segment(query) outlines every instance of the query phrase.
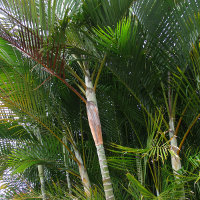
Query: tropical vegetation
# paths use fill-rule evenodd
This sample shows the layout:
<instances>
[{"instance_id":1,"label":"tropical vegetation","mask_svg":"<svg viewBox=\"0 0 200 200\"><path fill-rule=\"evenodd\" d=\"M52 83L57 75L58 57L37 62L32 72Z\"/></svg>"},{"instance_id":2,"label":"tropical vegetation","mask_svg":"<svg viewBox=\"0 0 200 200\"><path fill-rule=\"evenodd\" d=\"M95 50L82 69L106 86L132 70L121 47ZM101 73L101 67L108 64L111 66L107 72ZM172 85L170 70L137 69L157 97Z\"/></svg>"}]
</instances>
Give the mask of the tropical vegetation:
<instances>
[{"instance_id":1,"label":"tropical vegetation","mask_svg":"<svg viewBox=\"0 0 200 200\"><path fill-rule=\"evenodd\" d=\"M200 3L196 0L86 0L0 0L0 114L1 118L0 131L0 145L1 199L71 199L142 200L199 199L200 193L200 155L199 146L200 92Z\"/></svg>"}]
</instances>

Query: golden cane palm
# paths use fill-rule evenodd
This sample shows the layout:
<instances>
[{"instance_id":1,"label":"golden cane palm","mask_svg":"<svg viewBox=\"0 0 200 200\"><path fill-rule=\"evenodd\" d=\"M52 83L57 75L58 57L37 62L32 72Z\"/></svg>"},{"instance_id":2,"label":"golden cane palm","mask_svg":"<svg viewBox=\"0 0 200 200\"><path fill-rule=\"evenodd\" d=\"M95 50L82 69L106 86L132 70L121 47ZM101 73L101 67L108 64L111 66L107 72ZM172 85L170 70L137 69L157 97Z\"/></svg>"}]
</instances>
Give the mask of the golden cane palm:
<instances>
[{"instance_id":1,"label":"golden cane palm","mask_svg":"<svg viewBox=\"0 0 200 200\"><path fill-rule=\"evenodd\" d=\"M99 23L104 17L104 22L107 23L107 19L111 19L108 25L115 25L117 20L126 14L133 1L128 0L124 1L120 0L116 1L63 1L37 1L6 1L2 0L0 10L3 15L4 23L1 19L1 31L0 36L5 39L25 54L36 62L41 65L42 69L48 72L50 76L54 76L61 80L70 89L79 96L79 97L86 105L88 115L88 119L91 130L97 149L102 176L106 199L114 199L113 191L108 169L103 144L102 134L95 92L101 70L105 62L105 56L98 55L98 52L95 53L95 48L90 41L89 38L83 35L84 32L78 31L78 27L84 24L84 18L88 20L96 15L96 19L90 21L96 26L100 25ZM70 65L67 59L76 59L82 72L82 76L86 79L80 77ZM67 75L70 74L76 78L79 83L77 83L77 87L82 92L78 92L67 80ZM94 74L90 76L90 71L96 64L98 71L95 82L93 87L92 79ZM116 15L116 17L112 19L112 15ZM88 26L84 26L83 27L88 28ZM82 96L85 95L86 99ZM102 25L107 25L103 23Z\"/></svg>"},{"instance_id":2,"label":"golden cane palm","mask_svg":"<svg viewBox=\"0 0 200 200\"><path fill-rule=\"evenodd\" d=\"M107 95L108 99L106 103L114 105L116 114L119 118L120 127L116 132L120 132L120 128L129 142L142 147L146 141L145 128L149 121L156 126L155 113L159 113L162 118L161 128L156 132L156 136L159 140L149 137L148 143L152 145L151 151L145 152L149 157L166 159L170 152L172 159L171 164L177 178L181 172L180 167L180 161L184 161L183 156L181 160L179 156L177 138L178 131L185 133L181 142L180 149L185 145L185 140L198 122L199 114L191 110L198 104L198 90L194 89L194 84L191 80L199 80L197 71L195 76L188 81L188 77L193 73L190 69L190 54L194 54L193 44L199 39L199 6L199 2L194 0L185 1L179 4L172 0L161 1L155 0L143 0L135 2L131 1L114 0L108 1L95 0L75 1L24 1L8 1L2 0L0 9L2 15L0 36L15 46L29 58L34 60L38 66L50 75L38 87L42 86L54 76L60 80L78 96L86 105L88 120L100 160L100 164L102 172L104 187L107 199L113 199L111 183L109 177L104 176L105 172L108 174L103 146L103 140L100 121L98 112L102 112L97 105L96 93L100 88L98 83L109 86ZM180 180L175 180L176 186L168 187L169 182L165 181L167 186L165 191L158 183L160 179L156 179L160 172L160 164L141 161L137 153L136 162L137 174L139 182L129 174L127 176L130 182L129 192L134 195L135 188L139 188L136 199L142 197L160 199L174 198L178 194L176 198L184 198L183 185L179 184ZM144 189L146 169L155 169L153 174L154 184L148 178L148 184L153 185L156 195ZM103 65L107 66L105 72L112 80L101 82ZM169 166L163 164L163 170ZM179 168L174 167L179 161ZM180 121L174 118L180 116ZM181 67L181 70L177 70L177 66ZM141 167L141 162L146 165ZM193 119L189 117L195 114ZM188 126L187 131L183 129ZM134 138L131 134L135 134Z\"/></svg>"},{"instance_id":3,"label":"golden cane palm","mask_svg":"<svg viewBox=\"0 0 200 200\"><path fill-rule=\"evenodd\" d=\"M169 130L169 136L171 144L172 156L171 164L176 178L177 172L181 170L181 158L180 160L177 139L177 132L183 116L178 121L177 129L175 131L175 120L176 112L175 108L180 109L177 99L179 95L178 89L181 89L180 82L176 85L177 89L175 92L174 88L173 81L169 80L168 71L176 74L177 65L186 70L190 62L190 52L192 52L193 44L198 41L200 32L199 27L199 2L195 1L185 1L179 4L170 0L161 2L154 0L147 1L138 1L133 5L132 9L136 19L134 28L130 28L131 24L128 20L133 21L133 19L127 19L118 23L118 27L114 30L111 26L104 28L97 28L95 31L100 49L105 51L110 59L108 67L117 77L127 89L130 93L138 102L138 109L144 109L145 112L152 117L148 112L155 112L165 107L169 115L165 120L164 124ZM185 137L189 132L191 127L196 123L198 116L192 122L181 143L185 141ZM187 105L182 112L184 116L188 107ZM167 95L159 91L165 90L167 88ZM144 62L138 61L145 57ZM163 101L160 100L163 95ZM183 194L183 200L185 198ZM130 30L132 31L130 35Z\"/></svg>"}]
</instances>

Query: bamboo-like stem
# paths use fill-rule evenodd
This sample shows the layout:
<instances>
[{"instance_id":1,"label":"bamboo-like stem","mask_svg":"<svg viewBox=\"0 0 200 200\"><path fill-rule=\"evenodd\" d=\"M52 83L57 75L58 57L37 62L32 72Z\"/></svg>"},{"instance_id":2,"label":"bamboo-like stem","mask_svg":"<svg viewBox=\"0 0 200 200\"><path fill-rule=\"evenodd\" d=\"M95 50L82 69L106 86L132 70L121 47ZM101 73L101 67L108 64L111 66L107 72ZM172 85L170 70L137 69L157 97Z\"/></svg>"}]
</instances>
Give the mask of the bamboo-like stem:
<instances>
[{"instance_id":1,"label":"bamboo-like stem","mask_svg":"<svg viewBox=\"0 0 200 200\"><path fill-rule=\"evenodd\" d=\"M108 166L103 144L101 125L99 116L97 103L96 96L92 81L91 79L89 70L86 67L85 83L87 88L86 89L86 93L87 103L86 105L89 124L94 141L97 149L97 153L99 161L102 178L104 189L106 200L113 200L115 199L113 191L111 179L110 178Z\"/></svg>"},{"instance_id":2,"label":"bamboo-like stem","mask_svg":"<svg viewBox=\"0 0 200 200\"><path fill-rule=\"evenodd\" d=\"M75 157L77 161L76 163L78 164L79 172L81 178L85 193L89 199L91 196L91 186L88 174L85 166L83 162L82 157L80 153L77 148L72 136L71 132L68 126L67 125L66 130L70 136L68 139L68 142L69 140L71 144L74 151ZM68 137L64 136L63 141L63 142L66 146L67 142L67 138ZM66 151L65 146L63 146L63 151ZM68 188L70 188L69 186L68 184Z\"/></svg>"},{"instance_id":3,"label":"bamboo-like stem","mask_svg":"<svg viewBox=\"0 0 200 200\"><path fill-rule=\"evenodd\" d=\"M38 165L38 171L40 180L41 188L41 192L43 200L46 200L47 199L45 189L45 181L44 170L44 166L42 165ZM34 131L34 133L38 139L38 141L39 141L41 145L43 145L42 138L40 133L39 128L36 127Z\"/></svg>"},{"instance_id":4,"label":"bamboo-like stem","mask_svg":"<svg viewBox=\"0 0 200 200\"><path fill-rule=\"evenodd\" d=\"M177 152L178 152L179 148L178 147L176 134L175 136L174 132L175 134L174 122L173 118L170 118L169 125L169 133L171 148L172 153L171 156L171 160L173 171L173 172L176 178L177 172L177 171L181 169L181 161L179 156Z\"/></svg>"},{"instance_id":5,"label":"bamboo-like stem","mask_svg":"<svg viewBox=\"0 0 200 200\"><path fill-rule=\"evenodd\" d=\"M179 179L178 174L178 172L181 168L181 160L178 154L179 148L178 149L177 137L175 133L174 119L173 115L174 116L172 105L171 87L170 85L171 83L171 75L169 71L168 73L168 94L169 112L169 133L171 149L171 163L175 179ZM182 186L181 188L182 194L182 198L181 196L180 200L184 200L185 198L184 186Z\"/></svg>"},{"instance_id":6,"label":"bamboo-like stem","mask_svg":"<svg viewBox=\"0 0 200 200\"><path fill-rule=\"evenodd\" d=\"M73 146L76 158L79 162L78 165L79 171L83 185L85 193L86 193L87 197L91 197L91 186L87 171L83 163L83 162L80 152Z\"/></svg>"},{"instance_id":7,"label":"bamboo-like stem","mask_svg":"<svg viewBox=\"0 0 200 200\"><path fill-rule=\"evenodd\" d=\"M174 120L172 110L172 103L171 88L170 83L171 85L171 75L169 71L168 74L168 95L169 113L169 133L171 148L172 153L171 156L171 161L173 172L176 178L177 172L180 168L181 170L181 163L180 158L177 153L178 151L177 136L175 134Z\"/></svg>"},{"instance_id":8,"label":"bamboo-like stem","mask_svg":"<svg viewBox=\"0 0 200 200\"><path fill-rule=\"evenodd\" d=\"M47 200L47 198L45 190L45 182L44 173L44 169L43 165L38 165L38 171L40 180L41 188L42 198L43 200Z\"/></svg>"},{"instance_id":9,"label":"bamboo-like stem","mask_svg":"<svg viewBox=\"0 0 200 200\"><path fill-rule=\"evenodd\" d=\"M107 166L107 161L105 153L103 144L101 145L96 146L97 150L97 152L99 160L100 168L102 176L103 183L105 195L106 196L106 200L112 200L116 199L114 197L112 184L111 179L109 173L108 164Z\"/></svg>"}]
</instances>

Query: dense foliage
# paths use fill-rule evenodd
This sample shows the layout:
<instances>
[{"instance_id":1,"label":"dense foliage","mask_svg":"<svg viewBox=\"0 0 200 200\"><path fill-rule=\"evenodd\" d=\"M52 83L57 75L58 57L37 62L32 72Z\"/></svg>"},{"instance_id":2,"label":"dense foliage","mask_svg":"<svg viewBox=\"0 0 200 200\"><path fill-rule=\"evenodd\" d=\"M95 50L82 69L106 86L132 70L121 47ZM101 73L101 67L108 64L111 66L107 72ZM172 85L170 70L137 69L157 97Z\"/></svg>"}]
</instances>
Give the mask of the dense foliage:
<instances>
[{"instance_id":1,"label":"dense foliage","mask_svg":"<svg viewBox=\"0 0 200 200\"><path fill-rule=\"evenodd\" d=\"M164 0L22 0L0 0L0 90L1 106L0 115L1 119L0 130L0 165L1 179L0 186L2 199L62 199L150 200L199 199L200 194L199 175L200 166L199 139L200 99L200 3L196 0Z\"/></svg>"}]
</instances>

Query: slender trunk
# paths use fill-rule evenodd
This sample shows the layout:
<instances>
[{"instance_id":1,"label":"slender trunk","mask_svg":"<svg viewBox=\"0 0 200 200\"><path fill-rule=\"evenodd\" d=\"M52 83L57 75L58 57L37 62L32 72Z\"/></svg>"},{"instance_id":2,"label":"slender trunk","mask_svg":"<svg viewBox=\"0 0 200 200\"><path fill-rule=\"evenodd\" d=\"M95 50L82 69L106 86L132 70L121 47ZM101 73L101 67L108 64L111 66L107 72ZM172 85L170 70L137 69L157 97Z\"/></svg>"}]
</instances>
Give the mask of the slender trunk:
<instances>
[{"instance_id":1,"label":"slender trunk","mask_svg":"<svg viewBox=\"0 0 200 200\"><path fill-rule=\"evenodd\" d=\"M156 193L157 197L160 195L158 190L156 188Z\"/></svg>"},{"instance_id":2,"label":"slender trunk","mask_svg":"<svg viewBox=\"0 0 200 200\"><path fill-rule=\"evenodd\" d=\"M114 199L113 190L111 181L108 168L106 157L103 144L101 145L96 146L97 150L97 152L99 160L100 166L102 177L106 199Z\"/></svg>"},{"instance_id":3,"label":"slender trunk","mask_svg":"<svg viewBox=\"0 0 200 200\"><path fill-rule=\"evenodd\" d=\"M170 118L169 125L169 132L170 142L172 154L171 155L171 161L173 172L176 178L177 173L178 175L177 171L181 169L181 161L179 155L177 154L178 150L178 147L176 135L174 134L175 132L174 123L173 118Z\"/></svg>"},{"instance_id":4,"label":"slender trunk","mask_svg":"<svg viewBox=\"0 0 200 200\"><path fill-rule=\"evenodd\" d=\"M170 76L171 76L169 71L168 76L168 92L169 110L169 133L171 149L171 163L175 179L179 179L178 174L178 170L182 169L181 168L181 160L178 154L178 149L179 151L177 140L177 136L175 135L174 118L173 118L172 103L171 89L170 85L171 83ZM180 199L180 200L184 200L185 199L185 195L184 186L181 186L182 196Z\"/></svg>"},{"instance_id":5,"label":"slender trunk","mask_svg":"<svg viewBox=\"0 0 200 200\"><path fill-rule=\"evenodd\" d=\"M88 174L86 169L83 163L83 161L80 153L76 147L73 138L70 139L74 142L70 143L72 144L73 151L74 149L75 156L78 162L77 161L80 176L81 178L85 193L90 199L91 195L91 186ZM69 175L69 174L66 170L66 176L69 192L70 195L72 192L71 188L71 183ZM65 166L67 169L67 165L66 154L67 152L65 147L63 145L64 160ZM63 141L66 145L67 144L67 140L65 136L63 137Z\"/></svg>"},{"instance_id":6,"label":"slender trunk","mask_svg":"<svg viewBox=\"0 0 200 200\"><path fill-rule=\"evenodd\" d=\"M178 153L177 154L179 148L178 147L176 135L174 134L175 132L174 123L173 118L170 118L169 125L169 133L171 148L172 153L171 156L171 163L173 171L175 178L176 179L178 180L180 178L176 175L178 175L178 170L182 169L181 168L181 161L179 156ZM184 186L181 186L180 189L182 191L182 195L180 199L181 200L185 200L185 195ZM180 182L180 183L178 182L179 184L183 184Z\"/></svg>"},{"instance_id":7,"label":"slender trunk","mask_svg":"<svg viewBox=\"0 0 200 200\"><path fill-rule=\"evenodd\" d=\"M181 163L180 158L177 152L178 152L178 148L177 139L175 133L174 121L173 117L172 104L171 87L170 85L171 83L171 75L169 71L168 74L168 95L169 113L169 133L171 148L172 153L171 156L171 161L173 172L175 176L176 179L177 171L181 169Z\"/></svg>"},{"instance_id":8,"label":"slender trunk","mask_svg":"<svg viewBox=\"0 0 200 200\"><path fill-rule=\"evenodd\" d=\"M41 187L41 191L43 199L44 200L46 200L47 199L45 189L45 181L44 170L44 166L42 165L38 165L38 170L40 181ZM43 144L42 139L39 128L35 127L37 128L34 130L35 135L37 136L38 140L41 144L42 146Z\"/></svg>"},{"instance_id":9,"label":"slender trunk","mask_svg":"<svg viewBox=\"0 0 200 200\"><path fill-rule=\"evenodd\" d=\"M69 177L69 173L66 169L66 175L67 185L69 190L69 194L73 193L72 192L71 187L72 189L71 185L70 176ZM66 156L67 152L65 146L64 148L64 144L63 146L64 160L64 164L66 168L68 168ZM66 145L67 143L67 141L65 135L63 138L63 141Z\"/></svg>"},{"instance_id":10,"label":"slender trunk","mask_svg":"<svg viewBox=\"0 0 200 200\"><path fill-rule=\"evenodd\" d=\"M87 171L83 163L83 162L80 152L74 147L75 156L79 163L78 164L79 171L83 185L85 193L86 193L87 197L91 197L91 186Z\"/></svg>"},{"instance_id":11,"label":"slender trunk","mask_svg":"<svg viewBox=\"0 0 200 200\"><path fill-rule=\"evenodd\" d=\"M70 179L69 172L66 171L66 175L67 185L69 190L69 194L72 194L72 190L71 183Z\"/></svg>"},{"instance_id":12,"label":"slender trunk","mask_svg":"<svg viewBox=\"0 0 200 200\"><path fill-rule=\"evenodd\" d=\"M44 173L44 169L43 165L38 165L39 179L40 177L41 191L43 200L47 200L45 189L45 182Z\"/></svg>"},{"instance_id":13,"label":"slender trunk","mask_svg":"<svg viewBox=\"0 0 200 200\"><path fill-rule=\"evenodd\" d=\"M87 69L86 68L85 82L86 86L86 90L87 106L86 104L88 118L89 124L94 141L97 149L97 153L99 161L102 178L104 189L106 200L115 200L114 195L108 167L105 153L103 143L102 133L97 104L96 96L92 82L90 76L89 70Z\"/></svg>"}]
</instances>

